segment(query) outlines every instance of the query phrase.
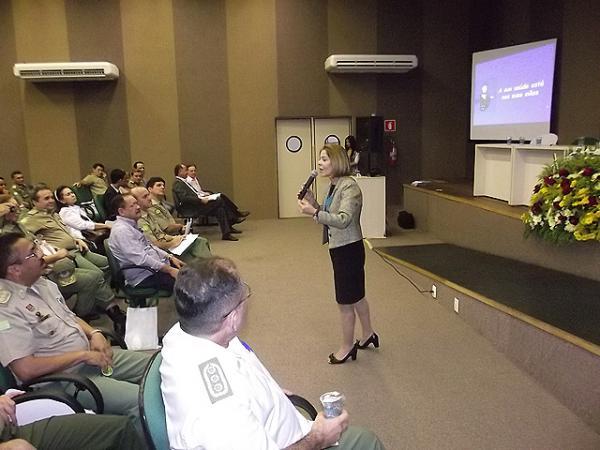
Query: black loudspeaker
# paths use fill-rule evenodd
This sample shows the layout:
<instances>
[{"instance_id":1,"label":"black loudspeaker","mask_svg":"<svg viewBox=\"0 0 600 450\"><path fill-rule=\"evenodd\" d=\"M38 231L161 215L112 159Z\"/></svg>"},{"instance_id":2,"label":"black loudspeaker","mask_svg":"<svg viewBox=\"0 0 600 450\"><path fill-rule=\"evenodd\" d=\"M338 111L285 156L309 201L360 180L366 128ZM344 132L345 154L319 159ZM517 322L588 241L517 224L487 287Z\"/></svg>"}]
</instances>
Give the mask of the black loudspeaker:
<instances>
[{"instance_id":1,"label":"black loudspeaker","mask_svg":"<svg viewBox=\"0 0 600 450\"><path fill-rule=\"evenodd\" d=\"M356 136L358 147L361 152L379 153L383 152L384 121L382 116L372 116L368 117L356 117Z\"/></svg>"}]
</instances>

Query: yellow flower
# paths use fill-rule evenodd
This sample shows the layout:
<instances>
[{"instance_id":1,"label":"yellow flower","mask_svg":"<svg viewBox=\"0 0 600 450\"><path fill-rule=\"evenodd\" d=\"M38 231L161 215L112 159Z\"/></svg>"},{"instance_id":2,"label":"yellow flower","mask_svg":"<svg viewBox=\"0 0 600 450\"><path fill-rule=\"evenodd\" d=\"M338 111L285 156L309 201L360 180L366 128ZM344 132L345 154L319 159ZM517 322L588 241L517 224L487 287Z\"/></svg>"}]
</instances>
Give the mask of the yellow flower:
<instances>
[{"instance_id":1,"label":"yellow flower","mask_svg":"<svg viewBox=\"0 0 600 450\"><path fill-rule=\"evenodd\" d=\"M584 225L591 225L594 221L596 218L596 214L594 213L588 212L580 219L580 223Z\"/></svg>"},{"instance_id":2,"label":"yellow flower","mask_svg":"<svg viewBox=\"0 0 600 450\"><path fill-rule=\"evenodd\" d=\"M582 233L582 232L578 230L574 232L574 236L576 240L581 241L591 240L596 238L596 233L593 232L589 233Z\"/></svg>"}]
</instances>

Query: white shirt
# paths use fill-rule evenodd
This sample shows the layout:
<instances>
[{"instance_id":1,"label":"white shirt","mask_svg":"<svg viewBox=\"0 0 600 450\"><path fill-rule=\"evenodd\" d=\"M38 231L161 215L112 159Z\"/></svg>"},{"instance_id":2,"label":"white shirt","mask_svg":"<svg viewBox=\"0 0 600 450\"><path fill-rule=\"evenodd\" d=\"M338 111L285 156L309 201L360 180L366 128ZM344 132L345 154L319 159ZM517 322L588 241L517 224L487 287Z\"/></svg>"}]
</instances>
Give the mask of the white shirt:
<instances>
[{"instance_id":1,"label":"white shirt","mask_svg":"<svg viewBox=\"0 0 600 450\"><path fill-rule=\"evenodd\" d=\"M85 239L80 231L87 230L95 230L95 224L88 216L84 209L83 209L78 205L72 205L60 209L59 214L64 223L68 228L71 235L78 239Z\"/></svg>"},{"instance_id":2,"label":"white shirt","mask_svg":"<svg viewBox=\"0 0 600 450\"><path fill-rule=\"evenodd\" d=\"M165 405L168 434L171 449L251 449L255 450L285 448L303 438L311 429L312 423L298 412L266 369L252 352L245 347L237 337L225 348L207 339L196 337L184 332L177 322L164 337L162 351L163 361L160 368L162 379L161 388Z\"/></svg>"},{"instance_id":3,"label":"white shirt","mask_svg":"<svg viewBox=\"0 0 600 450\"><path fill-rule=\"evenodd\" d=\"M209 195L209 193L202 190L201 186L198 181L197 178L193 178L189 176L187 176L185 181L191 186L193 187L200 197Z\"/></svg>"}]
</instances>

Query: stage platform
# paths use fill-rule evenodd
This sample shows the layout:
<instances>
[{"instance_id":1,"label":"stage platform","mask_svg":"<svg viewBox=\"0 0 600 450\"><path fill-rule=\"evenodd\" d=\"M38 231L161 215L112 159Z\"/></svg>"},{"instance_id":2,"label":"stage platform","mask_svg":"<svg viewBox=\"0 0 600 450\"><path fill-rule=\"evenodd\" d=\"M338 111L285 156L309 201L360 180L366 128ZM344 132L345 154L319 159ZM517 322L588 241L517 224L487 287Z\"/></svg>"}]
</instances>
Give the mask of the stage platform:
<instances>
[{"instance_id":1,"label":"stage platform","mask_svg":"<svg viewBox=\"0 0 600 450\"><path fill-rule=\"evenodd\" d=\"M427 292L422 295L454 312L458 302L457 317L468 323L486 337L515 363L600 433L600 391L596 388L600 374L600 311L600 243L585 243L559 247L536 239L523 237L524 227L520 217L527 207L512 207L501 201L472 195L472 185L467 182L433 182L419 187L404 185L404 209L415 216L416 230L404 231L386 240L368 240L373 249L424 290L429 290L434 283L437 289L437 300ZM411 233L418 239L427 235L426 242L416 242L405 237Z\"/></svg>"}]
</instances>

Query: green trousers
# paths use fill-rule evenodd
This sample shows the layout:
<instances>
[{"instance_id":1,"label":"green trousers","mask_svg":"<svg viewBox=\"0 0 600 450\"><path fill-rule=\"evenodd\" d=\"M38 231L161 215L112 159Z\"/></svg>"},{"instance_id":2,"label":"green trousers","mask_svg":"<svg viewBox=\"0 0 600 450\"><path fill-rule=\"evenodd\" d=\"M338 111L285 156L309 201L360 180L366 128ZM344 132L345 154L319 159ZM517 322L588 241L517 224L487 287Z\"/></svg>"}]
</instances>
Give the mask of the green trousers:
<instances>
[{"instance_id":1,"label":"green trousers","mask_svg":"<svg viewBox=\"0 0 600 450\"><path fill-rule=\"evenodd\" d=\"M70 308L77 315L81 317L92 313L95 307L104 311L114 298L114 293L105 279L102 271L97 269L91 270L77 267L79 268L74 269L75 282L67 286L61 286L58 282L58 275L54 272L48 275L48 278L57 283L60 291ZM70 297L75 300L70 301Z\"/></svg>"},{"instance_id":2,"label":"green trousers","mask_svg":"<svg viewBox=\"0 0 600 450\"><path fill-rule=\"evenodd\" d=\"M15 433L9 438L18 439L24 439L39 450L69 450L134 449L134 450L146 448L142 439L136 431L131 418L121 416L82 414L75 414L64 416L57 416L42 420L17 428Z\"/></svg>"},{"instance_id":3,"label":"green trousers","mask_svg":"<svg viewBox=\"0 0 600 450\"><path fill-rule=\"evenodd\" d=\"M203 237L199 236L196 239L186 250L180 257L187 265L194 260L199 258L203 258L211 256L211 252L209 243L207 239Z\"/></svg>"},{"instance_id":4,"label":"green trousers","mask_svg":"<svg viewBox=\"0 0 600 450\"><path fill-rule=\"evenodd\" d=\"M77 373L90 379L98 388L102 394L106 414L113 414L129 416L132 420L141 437L144 436L139 416L138 396L139 392L139 385L151 355L150 353L125 350L113 348L113 373L110 377L102 376L100 367L84 365ZM86 392L80 392L77 398L85 408L92 409L95 405L93 398ZM71 387L67 392L72 393Z\"/></svg>"},{"instance_id":5,"label":"green trousers","mask_svg":"<svg viewBox=\"0 0 600 450\"><path fill-rule=\"evenodd\" d=\"M343 450L384 450L384 447L375 434L369 430L359 427L349 426L344 433L343 433L339 442L339 446L329 448Z\"/></svg>"}]
</instances>

